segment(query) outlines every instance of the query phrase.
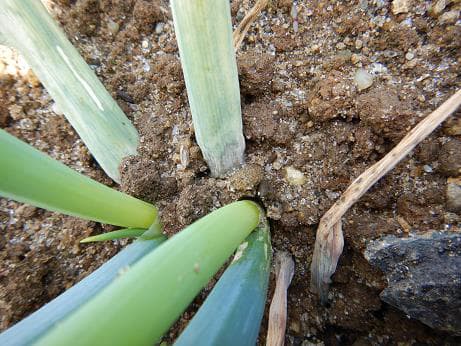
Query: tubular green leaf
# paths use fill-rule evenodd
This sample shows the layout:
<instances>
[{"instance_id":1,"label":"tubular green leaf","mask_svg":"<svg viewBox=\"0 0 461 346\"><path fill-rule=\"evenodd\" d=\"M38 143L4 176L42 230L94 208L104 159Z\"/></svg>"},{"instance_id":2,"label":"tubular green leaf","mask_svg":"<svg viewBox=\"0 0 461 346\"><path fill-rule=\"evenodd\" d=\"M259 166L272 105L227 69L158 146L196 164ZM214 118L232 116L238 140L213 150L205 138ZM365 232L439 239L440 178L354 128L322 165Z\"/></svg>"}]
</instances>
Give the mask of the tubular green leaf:
<instances>
[{"instance_id":1,"label":"tubular green leaf","mask_svg":"<svg viewBox=\"0 0 461 346\"><path fill-rule=\"evenodd\" d=\"M271 246L268 225L264 225L248 236L238 249L233 261L226 270L204 303L175 343L174 346L199 345L255 345L257 339L266 300L271 258Z\"/></svg>"},{"instance_id":2,"label":"tubular green leaf","mask_svg":"<svg viewBox=\"0 0 461 346\"><path fill-rule=\"evenodd\" d=\"M110 232L108 232L89 237L86 238L80 241L80 243L98 242L125 238L135 238L139 237L145 233L147 229L141 229L129 228L127 229L122 229Z\"/></svg>"},{"instance_id":3,"label":"tubular green leaf","mask_svg":"<svg viewBox=\"0 0 461 346\"><path fill-rule=\"evenodd\" d=\"M121 182L118 168L123 158L135 154L139 139L137 131L104 87L48 13L40 0L1 0L0 5L0 37L6 38L6 43L17 48L31 67L58 106L78 133L92 154L107 174L117 182Z\"/></svg>"},{"instance_id":4,"label":"tubular green leaf","mask_svg":"<svg viewBox=\"0 0 461 346\"><path fill-rule=\"evenodd\" d=\"M213 176L220 176L243 162L243 154L245 147L243 135L238 76L235 54L232 44L232 30L229 0L198 0L192 1L172 0L171 5L175 29L193 121L196 138Z\"/></svg>"},{"instance_id":5,"label":"tubular green leaf","mask_svg":"<svg viewBox=\"0 0 461 346\"><path fill-rule=\"evenodd\" d=\"M51 158L4 131L0 129L0 195L9 198L50 210L91 220L125 227L142 228L148 228L156 220L157 210L154 206L110 188L74 171L63 164Z\"/></svg>"},{"instance_id":6,"label":"tubular green leaf","mask_svg":"<svg viewBox=\"0 0 461 346\"><path fill-rule=\"evenodd\" d=\"M113 281L127 268L135 263L148 253L152 251L164 241L166 237L160 237L154 240L139 240L129 245L91 274L34 313L7 330L0 335L0 345L19 346L30 345L49 329L88 301Z\"/></svg>"},{"instance_id":7,"label":"tubular green leaf","mask_svg":"<svg viewBox=\"0 0 461 346\"><path fill-rule=\"evenodd\" d=\"M238 246L258 224L260 213L259 207L251 201L239 201L219 209L194 223L164 243L155 251L147 255L107 288L44 336L36 344L49 346L58 345L153 345L163 335Z\"/></svg>"}]
</instances>

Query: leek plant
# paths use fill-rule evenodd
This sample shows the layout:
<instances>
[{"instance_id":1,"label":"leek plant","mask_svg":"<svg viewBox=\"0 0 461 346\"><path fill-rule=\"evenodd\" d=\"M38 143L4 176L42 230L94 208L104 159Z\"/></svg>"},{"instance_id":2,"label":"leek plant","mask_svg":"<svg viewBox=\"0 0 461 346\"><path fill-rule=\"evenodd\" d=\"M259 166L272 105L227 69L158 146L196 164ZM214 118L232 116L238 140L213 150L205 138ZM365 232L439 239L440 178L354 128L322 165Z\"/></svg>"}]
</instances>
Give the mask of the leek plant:
<instances>
[{"instance_id":1,"label":"leek plant","mask_svg":"<svg viewBox=\"0 0 461 346\"><path fill-rule=\"evenodd\" d=\"M150 345L162 336L186 308L200 290L218 270L239 244L255 229L262 217L260 208L252 201L240 201L219 209L188 227L160 246L154 251L150 251L163 241L156 208L148 204L98 183L72 170L0 129L0 166L8 168L0 170L0 195L39 206L92 220L133 227L144 227L120 230L85 240L102 240L130 236L157 238L138 243L108 262L96 272L16 326L0 335L0 342L15 345L26 345L33 341L40 345L87 344L110 345L125 344ZM204 311L216 311L217 303L226 297L230 305L224 318L214 325L214 340L227 340L232 333L228 327L228 321L243 320L240 327L247 331L241 336L246 340L254 340L258 332L266 294L270 254L270 244L267 225L264 225L241 245L232 264L208 302ZM134 264L119 278L114 280L116 271L129 264ZM243 316L254 316L249 320L244 320ZM201 336L197 333L192 336L196 338ZM245 261L238 260L244 255Z\"/></svg>"},{"instance_id":2,"label":"leek plant","mask_svg":"<svg viewBox=\"0 0 461 346\"><path fill-rule=\"evenodd\" d=\"M137 131L98 79L66 37L62 31L49 14L40 0L0 0L0 42L14 47L20 52L70 123L75 129L96 160L109 177L120 183L120 176L118 168L123 158L130 155L135 155L139 139Z\"/></svg>"},{"instance_id":3,"label":"leek plant","mask_svg":"<svg viewBox=\"0 0 461 346\"><path fill-rule=\"evenodd\" d=\"M172 0L171 5L175 29L194 127L197 142L210 169L213 176L221 176L242 163L245 146L242 123L238 75L235 55L232 40L232 29L230 11L230 5L228 0L198 0L194 1Z\"/></svg>"},{"instance_id":4,"label":"leek plant","mask_svg":"<svg viewBox=\"0 0 461 346\"><path fill-rule=\"evenodd\" d=\"M158 341L223 264L230 255L258 224L261 216L259 207L251 201L239 201L221 208L190 225L141 259L111 284L66 319L58 324L37 341L36 345L101 345L151 345Z\"/></svg>"},{"instance_id":5,"label":"leek plant","mask_svg":"<svg viewBox=\"0 0 461 346\"><path fill-rule=\"evenodd\" d=\"M239 344L255 344L266 298L271 256L269 228L258 205L250 201L235 202L211 213L165 241L157 209L152 205L105 186L72 170L0 129L0 195L40 207L91 220L126 227L120 230L84 239L82 242L109 240L125 237L139 238L85 279L30 316L0 335L0 344L11 345L151 345L159 340L238 246L234 259L196 316L178 340L176 344L227 344L238 340ZM0 0L0 41L16 47L27 61L101 166L113 180L120 181L118 167L125 156L136 154L138 133L38 0ZM237 70L233 46L229 2L225 0L206 0L188 1L172 0L173 15L197 140L213 175L220 176L243 162L244 143ZM211 322L207 336L204 327Z\"/></svg>"}]
</instances>

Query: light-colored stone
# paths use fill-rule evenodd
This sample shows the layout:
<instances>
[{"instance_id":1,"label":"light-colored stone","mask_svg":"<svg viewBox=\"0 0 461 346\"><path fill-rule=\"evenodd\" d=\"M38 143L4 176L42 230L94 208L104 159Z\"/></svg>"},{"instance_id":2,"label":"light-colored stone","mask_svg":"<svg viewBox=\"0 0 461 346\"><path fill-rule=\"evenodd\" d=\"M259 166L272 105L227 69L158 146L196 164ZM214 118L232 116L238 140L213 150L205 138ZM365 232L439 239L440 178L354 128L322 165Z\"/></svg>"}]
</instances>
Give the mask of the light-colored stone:
<instances>
[{"instance_id":1,"label":"light-colored stone","mask_svg":"<svg viewBox=\"0 0 461 346\"><path fill-rule=\"evenodd\" d=\"M285 169L285 177L289 184L292 185L302 185L306 182L306 178L302 172L290 166Z\"/></svg>"},{"instance_id":2,"label":"light-colored stone","mask_svg":"<svg viewBox=\"0 0 461 346\"><path fill-rule=\"evenodd\" d=\"M355 42L355 48L359 50L363 47L363 41L359 39L358 38Z\"/></svg>"},{"instance_id":3,"label":"light-colored stone","mask_svg":"<svg viewBox=\"0 0 461 346\"><path fill-rule=\"evenodd\" d=\"M366 89L370 87L373 83L373 76L365 70L363 69L358 69L355 74L354 79L354 81L359 91L365 90Z\"/></svg>"},{"instance_id":4,"label":"light-colored stone","mask_svg":"<svg viewBox=\"0 0 461 346\"><path fill-rule=\"evenodd\" d=\"M392 3L392 13L395 15L402 13L408 13L410 9L411 5L411 1L409 0L393 0Z\"/></svg>"},{"instance_id":5,"label":"light-colored stone","mask_svg":"<svg viewBox=\"0 0 461 346\"><path fill-rule=\"evenodd\" d=\"M405 56L406 59L410 61L411 60L413 60L414 56L415 55L411 52L407 52Z\"/></svg>"},{"instance_id":6,"label":"light-colored stone","mask_svg":"<svg viewBox=\"0 0 461 346\"><path fill-rule=\"evenodd\" d=\"M447 182L446 194L447 208L449 211L454 212L460 212L461 210L461 177L457 178L449 178Z\"/></svg>"},{"instance_id":7,"label":"light-colored stone","mask_svg":"<svg viewBox=\"0 0 461 346\"><path fill-rule=\"evenodd\" d=\"M107 24L109 32L114 35L119 31L119 24L114 21L111 19L109 19Z\"/></svg>"},{"instance_id":8,"label":"light-colored stone","mask_svg":"<svg viewBox=\"0 0 461 346\"><path fill-rule=\"evenodd\" d=\"M361 59L361 55L357 54L352 54L351 58L351 62L354 64L356 64L360 63L362 58Z\"/></svg>"},{"instance_id":9,"label":"light-colored stone","mask_svg":"<svg viewBox=\"0 0 461 346\"><path fill-rule=\"evenodd\" d=\"M438 20L440 24L455 24L459 18L460 14L460 11L458 10L453 10L446 12L441 15Z\"/></svg>"}]
</instances>

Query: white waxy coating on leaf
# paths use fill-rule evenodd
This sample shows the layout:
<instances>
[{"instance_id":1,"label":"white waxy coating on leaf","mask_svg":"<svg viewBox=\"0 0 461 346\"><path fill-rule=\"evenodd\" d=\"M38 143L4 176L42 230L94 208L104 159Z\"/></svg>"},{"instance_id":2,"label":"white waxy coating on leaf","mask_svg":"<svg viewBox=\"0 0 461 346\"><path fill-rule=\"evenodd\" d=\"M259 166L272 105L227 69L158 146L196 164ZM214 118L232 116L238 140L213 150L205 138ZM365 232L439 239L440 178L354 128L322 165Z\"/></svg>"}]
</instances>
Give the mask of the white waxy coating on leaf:
<instances>
[{"instance_id":1,"label":"white waxy coating on leaf","mask_svg":"<svg viewBox=\"0 0 461 346\"><path fill-rule=\"evenodd\" d=\"M89 85L77 72L72 65L69 59L65 54L60 46L56 45L56 48L59 54L63 59L74 75L79 81L100 110L104 112L104 109L100 101L97 97L94 92Z\"/></svg>"},{"instance_id":2,"label":"white waxy coating on leaf","mask_svg":"<svg viewBox=\"0 0 461 346\"><path fill-rule=\"evenodd\" d=\"M243 163L243 155L245 147L241 112L239 84L236 60L232 39L232 30L229 0L202 0L194 1L172 0L171 5L175 29L188 96L197 142L200 148L213 176L222 176Z\"/></svg>"}]
</instances>

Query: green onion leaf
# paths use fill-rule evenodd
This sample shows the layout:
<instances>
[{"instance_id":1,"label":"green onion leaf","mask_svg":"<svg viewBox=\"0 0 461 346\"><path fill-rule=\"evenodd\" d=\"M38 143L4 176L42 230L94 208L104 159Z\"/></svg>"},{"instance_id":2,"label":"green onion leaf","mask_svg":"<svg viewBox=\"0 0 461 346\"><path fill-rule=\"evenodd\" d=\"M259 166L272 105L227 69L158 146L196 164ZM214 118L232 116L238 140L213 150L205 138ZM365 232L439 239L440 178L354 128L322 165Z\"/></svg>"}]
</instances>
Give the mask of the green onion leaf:
<instances>
[{"instance_id":1,"label":"green onion leaf","mask_svg":"<svg viewBox=\"0 0 461 346\"><path fill-rule=\"evenodd\" d=\"M154 206L108 187L72 170L68 167L44 154L0 129L0 195L9 198L50 210L56 211L90 220L126 227L141 228L149 228L157 217L157 210Z\"/></svg>"},{"instance_id":2,"label":"green onion leaf","mask_svg":"<svg viewBox=\"0 0 461 346\"><path fill-rule=\"evenodd\" d=\"M258 335L266 301L272 251L270 241L269 227L266 223L246 238L237 251L233 261L226 270L203 304L175 343L174 346L199 345L255 345Z\"/></svg>"},{"instance_id":3,"label":"green onion leaf","mask_svg":"<svg viewBox=\"0 0 461 346\"><path fill-rule=\"evenodd\" d=\"M92 71L69 41L43 5L41 1L35 0L1 0L0 5L0 37L8 44L17 48L81 138L104 171L116 182L120 182L119 166L124 157L135 154L139 140L137 131Z\"/></svg>"},{"instance_id":4,"label":"green onion leaf","mask_svg":"<svg viewBox=\"0 0 461 346\"><path fill-rule=\"evenodd\" d=\"M199 220L171 238L154 251L144 257L113 283L68 318L60 323L42 338L36 344L50 346L57 345L99 345L153 345L163 335L238 246L259 223L260 209L256 204L250 201L239 201L219 209Z\"/></svg>"},{"instance_id":5,"label":"green onion leaf","mask_svg":"<svg viewBox=\"0 0 461 346\"><path fill-rule=\"evenodd\" d=\"M235 55L232 43L232 30L229 0L198 0L194 1L172 0L171 5L175 29L193 121L196 139L213 176L221 176L242 163L245 146L243 134L238 75Z\"/></svg>"},{"instance_id":6,"label":"green onion leaf","mask_svg":"<svg viewBox=\"0 0 461 346\"><path fill-rule=\"evenodd\" d=\"M49 329L88 301L112 282L127 268L135 263L144 256L152 251L166 239L164 237L160 237L154 240L139 240L129 245L91 274L50 302L26 318L7 330L0 334L0 345L12 345L17 346L30 345L35 341Z\"/></svg>"},{"instance_id":7,"label":"green onion leaf","mask_svg":"<svg viewBox=\"0 0 461 346\"><path fill-rule=\"evenodd\" d=\"M125 238L136 238L142 236L146 231L146 229L141 229L130 228L126 229L122 229L110 232L108 232L88 237L80 241L80 243L98 242Z\"/></svg>"}]
</instances>

